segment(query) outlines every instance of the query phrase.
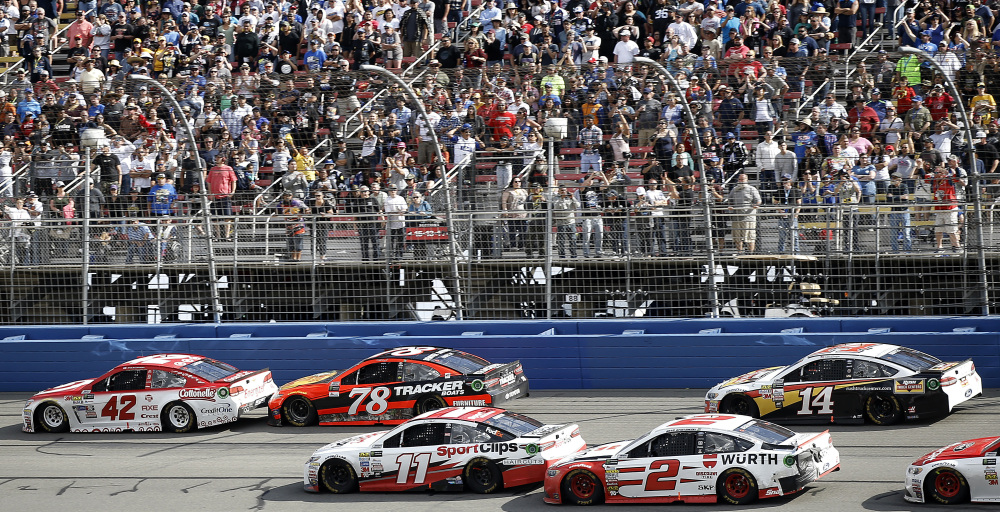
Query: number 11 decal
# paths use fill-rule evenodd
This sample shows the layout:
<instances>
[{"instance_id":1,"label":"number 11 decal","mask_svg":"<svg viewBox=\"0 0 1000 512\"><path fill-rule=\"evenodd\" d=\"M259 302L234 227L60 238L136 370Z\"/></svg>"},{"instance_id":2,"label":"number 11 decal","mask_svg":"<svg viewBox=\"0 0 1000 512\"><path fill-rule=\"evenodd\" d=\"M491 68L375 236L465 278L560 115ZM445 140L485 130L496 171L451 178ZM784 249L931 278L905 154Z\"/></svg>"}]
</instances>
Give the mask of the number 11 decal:
<instances>
[{"instance_id":1,"label":"number 11 decal","mask_svg":"<svg viewBox=\"0 0 1000 512\"><path fill-rule=\"evenodd\" d=\"M822 387L814 397L812 392L814 388L808 387L801 390L800 394L802 401L801 409L796 413L800 415L825 414L833 414L833 404L832 395L833 387ZM819 408L815 412L813 408Z\"/></svg>"},{"instance_id":2,"label":"number 11 decal","mask_svg":"<svg viewBox=\"0 0 1000 512\"><path fill-rule=\"evenodd\" d=\"M402 454L397 457L396 461L399 466L397 480L397 484L406 484L409 477L411 467L415 462L416 468L414 476L413 484L423 484L424 482L431 457L431 453L421 453L417 454Z\"/></svg>"}]
</instances>

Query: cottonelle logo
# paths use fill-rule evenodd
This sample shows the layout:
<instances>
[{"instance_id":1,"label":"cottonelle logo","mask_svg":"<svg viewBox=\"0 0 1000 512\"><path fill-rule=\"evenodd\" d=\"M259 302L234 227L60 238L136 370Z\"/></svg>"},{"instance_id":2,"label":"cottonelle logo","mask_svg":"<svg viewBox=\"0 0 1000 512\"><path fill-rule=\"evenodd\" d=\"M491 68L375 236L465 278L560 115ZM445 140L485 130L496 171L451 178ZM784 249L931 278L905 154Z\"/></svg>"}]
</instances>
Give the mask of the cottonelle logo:
<instances>
[{"instance_id":1,"label":"cottonelle logo","mask_svg":"<svg viewBox=\"0 0 1000 512\"><path fill-rule=\"evenodd\" d=\"M216 391L211 388L202 388L200 389L182 389L179 393L180 399L195 399L210 400L214 398Z\"/></svg>"}]
</instances>

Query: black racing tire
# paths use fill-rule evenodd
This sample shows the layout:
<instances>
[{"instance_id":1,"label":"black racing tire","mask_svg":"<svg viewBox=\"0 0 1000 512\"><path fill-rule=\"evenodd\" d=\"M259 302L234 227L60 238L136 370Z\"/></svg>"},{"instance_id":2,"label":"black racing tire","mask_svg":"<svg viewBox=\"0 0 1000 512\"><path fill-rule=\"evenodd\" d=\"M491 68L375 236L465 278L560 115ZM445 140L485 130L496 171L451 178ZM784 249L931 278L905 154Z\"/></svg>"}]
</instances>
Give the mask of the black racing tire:
<instances>
[{"instance_id":1,"label":"black racing tire","mask_svg":"<svg viewBox=\"0 0 1000 512\"><path fill-rule=\"evenodd\" d=\"M727 396L723 400L719 410L720 413L733 414L737 414L756 418L759 417L759 410L753 399L746 395L741 393Z\"/></svg>"},{"instance_id":2,"label":"black racing tire","mask_svg":"<svg viewBox=\"0 0 1000 512\"><path fill-rule=\"evenodd\" d=\"M968 483L963 475L958 471L952 468L942 467L932 470L925 480L925 492L928 497L936 502L949 505L965 502L970 500L970 492Z\"/></svg>"},{"instance_id":3,"label":"black racing tire","mask_svg":"<svg viewBox=\"0 0 1000 512\"><path fill-rule=\"evenodd\" d=\"M194 429L197 424L197 419L192 409L185 403L178 401L167 404L163 409L161 413L161 422L163 431L177 433L185 433Z\"/></svg>"},{"instance_id":4,"label":"black racing tire","mask_svg":"<svg viewBox=\"0 0 1000 512\"><path fill-rule=\"evenodd\" d=\"M69 429L69 422L67 414L61 406L54 402L45 402L36 409L35 419L37 427L46 432L54 433L67 432Z\"/></svg>"},{"instance_id":5,"label":"black racing tire","mask_svg":"<svg viewBox=\"0 0 1000 512\"><path fill-rule=\"evenodd\" d=\"M319 473L319 479L325 489L333 493L341 494L353 492L358 489L358 483L356 473L353 467L347 462L341 459L329 459L322 464Z\"/></svg>"},{"instance_id":6,"label":"black racing tire","mask_svg":"<svg viewBox=\"0 0 1000 512\"><path fill-rule=\"evenodd\" d=\"M571 471L564 477L560 486L564 502L576 505L590 505L600 503L604 501L604 486L598 477L593 473L585 469L576 469Z\"/></svg>"},{"instance_id":7,"label":"black racing tire","mask_svg":"<svg viewBox=\"0 0 1000 512\"><path fill-rule=\"evenodd\" d=\"M447 406L447 404L443 398L437 395L425 395L417 398L414 408L414 416L419 415L434 410L443 408Z\"/></svg>"},{"instance_id":8,"label":"black racing tire","mask_svg":"<svg viewBox=\"0 0 1000 512\"><path fill-rule=\"evenodd\" d=\"M316 422L318 418L317 412L311 400L301 395L294 395L285 400L282 404L282 416L285 421L292 426L301 427L307 426Z\"/></svg>"},{"instance_id":9,"label":"black racing tire","mask_svg":"<svg viewBox=\"0 0 1000 512\"><path fill-rule=\"evenodd\" d=\"M494 462L481 457L474 459L467 464L463 471L463 481L467 489L480 494L489 494L503 488L502 474L500 470Z\"/></svg>"},{"instance_id":10,"label":"black racing tire","mask_svg":"<svg viewBox=\"0 0 1000 512\"><path fill-rule=\"evenodd\" d=\"M903 416L903 409L901 404L896 396L881 394L872 394L866 399L864 407L865 415L870 422L877 425L891 425L899 422Z\"/></svg>"},{"instance_id":11,"label":"black racing tire","mask_svg":"<svg viewBox=\"0 0 1000 512\"><path fill-rule=\"evenodd\" d=\"M745 505L751 503L757 499L758 495L758 486L756 480L750 472L742 468L730 468L723 472L719 477L717 481L717 491L719 499L728 503L738 505Z\"/></svg>"}]
</instances>

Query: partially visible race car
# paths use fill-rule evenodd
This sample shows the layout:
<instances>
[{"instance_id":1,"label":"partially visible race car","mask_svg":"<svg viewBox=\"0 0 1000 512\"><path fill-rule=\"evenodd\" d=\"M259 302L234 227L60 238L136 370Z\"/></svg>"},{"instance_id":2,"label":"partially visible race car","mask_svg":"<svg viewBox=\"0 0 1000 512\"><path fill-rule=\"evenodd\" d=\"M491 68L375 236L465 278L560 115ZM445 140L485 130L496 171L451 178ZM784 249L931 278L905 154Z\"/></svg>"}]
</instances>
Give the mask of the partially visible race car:
<instances>
[{"instance_id":1,"label":"partially visible race car","mask_svg":"<svg viewBox=\"0 0 1000 512\"><path fill-rule=\"evenodd\" d=\"M568 503L582 505L601 503L664 503L678 501L693 503L722 501L742 505L758 499L793 494L823 476L840 468L840 458L828 431L816 434L799 434L780 426L747 416L702 414L689 416L663 424L637 439L601 445L554 463L547 472L544 484L544 501L551 504Z\"/></svg>"},{"instance_id":2,"label":"partially visible race car","mask_svg":"<svg viewBox=\"0 0 1000 512\"><path fill-rule=\"evenodd\" d=\"M519 361L496 365L469 353L446 348L410 346L397 348L376 354L345 370L337 370L304 377L284 385L269 403L269 424L279 426L286 423L294 426L348 424L398 424L422 413L443 407L492 406L528 395L528 381Z\"/></svg>"},{"instance_id":3,"label":"partially visible race car","mask_svg":"<svg viewBox=\"0 0 1000 512\"><path fill-rule=\"evenodd\" d=\"M485 494L504 488L541 482L550 463L587 448L577 425L546 425L526 416L494 408L445 408L425 413L390 430L361 435L324 446L315 452L305 464L304 489L315 493L323 489L335 493L362 491L399 491L419 489L452 490L466 489Z\"/></svg>"},{"instance_id":4,"label":"partially visible race car","mask_svg":"<svg viewBox=\"0 0 1000 512\"><path fill-rule=\"evenodd\" d=\"M761 369L734 378L717 385L706 393L705 412L741 414L777 421L804 423L863 423L866 419L877 426L893 424L905 419L914 419L946 415L958 405L982 394L982 382L971 359L959 362L943 362L935 357L906 347L877 343L848 343L821 349L788 366Z\"/></svg>"},{"instance_id":5,"label":"partially visible race car","mask_svg":"<svg viewBox=\"0 0 1000 512\"><path fill-rule=\"evenodd\" d=\"M138 358L121 364L98 378L72 382L37 393L24 404L22 431L66 432L170 431L179 433L236 421L243 414L264 405L277 390L269 370L241 371L231 365L199 355L179 354L157 354Z\"/></svg>"},{"instance_id":6,"label":"partially visible race car","mask_svg":"<svg viewBox=\"0 0 1000 512\"><path fill-rule=\"evenodd\" d=\"M1000 448L1000 437L994 436L955 443L936 450L918 459L907 468L904 479L905 499L910 502L952 504L967 502L1000 502L1000 482L997 471L998 448Z\"/></svg>"}]
</instances>

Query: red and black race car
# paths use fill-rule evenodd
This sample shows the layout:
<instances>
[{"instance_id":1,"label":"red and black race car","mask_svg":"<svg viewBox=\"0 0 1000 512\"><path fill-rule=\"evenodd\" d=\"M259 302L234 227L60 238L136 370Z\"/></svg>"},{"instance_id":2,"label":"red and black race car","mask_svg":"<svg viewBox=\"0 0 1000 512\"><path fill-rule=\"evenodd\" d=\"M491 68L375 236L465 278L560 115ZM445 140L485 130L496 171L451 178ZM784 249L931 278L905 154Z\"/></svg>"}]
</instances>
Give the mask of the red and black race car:
<instances>
[{"instance_id":1,"label":"red and black race car","mask_svg":"<svg viewBox=\"0 0 1000 512\"><path fill-rule=\"evenodd\" d=\"M305 377L282 386L269 402L269 424L279 426L287 423L294 426L347 424L398 424L425 412L444 407L487 407L528 395L528 382L519 361L502 364L493 364L472 354L447 348L410 346L397 348L374 355L346 370L336 370Z\"/></svg>"}]
</instances>

